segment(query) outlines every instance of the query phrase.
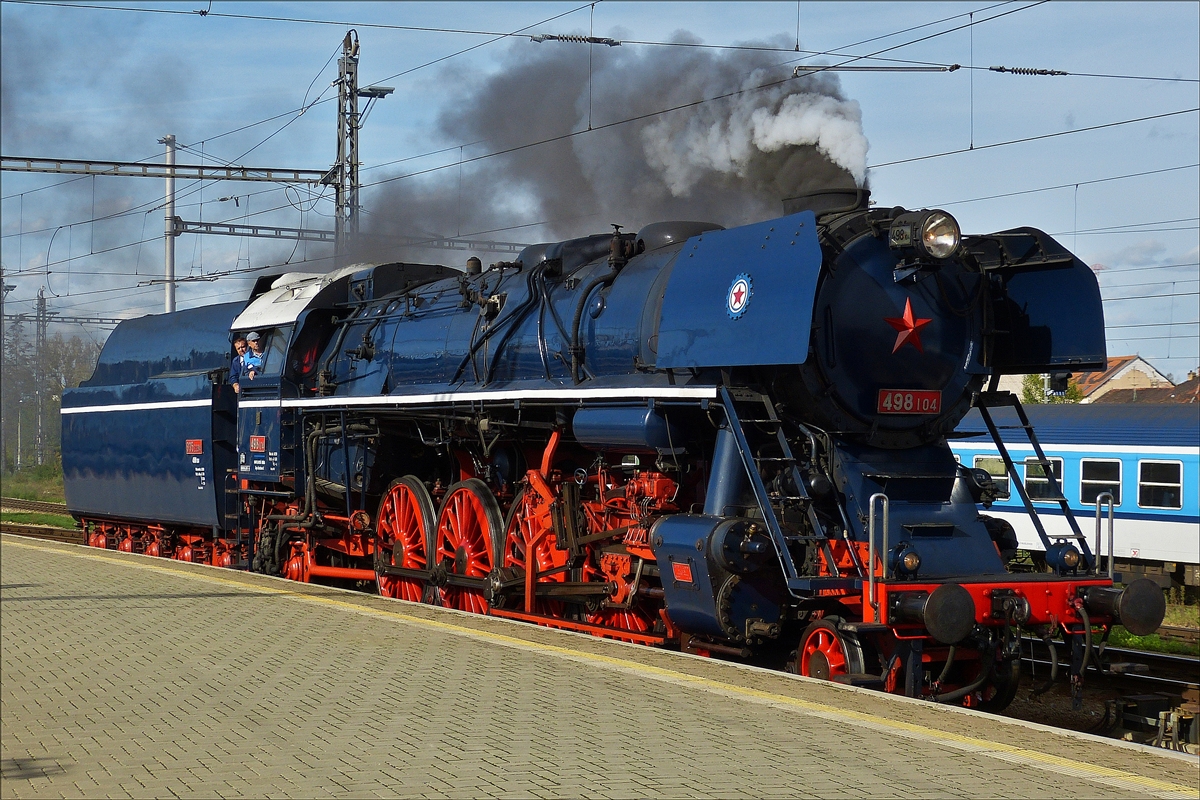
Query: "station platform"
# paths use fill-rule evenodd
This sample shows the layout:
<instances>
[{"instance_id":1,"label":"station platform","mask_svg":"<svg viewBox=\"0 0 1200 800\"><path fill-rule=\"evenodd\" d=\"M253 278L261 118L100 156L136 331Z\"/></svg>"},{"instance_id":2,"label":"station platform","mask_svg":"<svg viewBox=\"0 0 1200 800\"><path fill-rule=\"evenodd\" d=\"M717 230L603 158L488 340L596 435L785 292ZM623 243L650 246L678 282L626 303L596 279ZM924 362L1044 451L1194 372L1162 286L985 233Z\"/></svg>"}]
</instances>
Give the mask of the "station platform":
<instances>
[{"instance_id":1,"label":"station platform","mask_svg":"<svg viewBox=\"0 0 1200 800\"><path fill-rule=\"evenodd\" d=\"M1 797L376 797L1174 797L1197 798L1200 767L1193 757L706 659L355 593L148 557L5 536L0 537L0 793Z\"/></svg>"}]
</instances>

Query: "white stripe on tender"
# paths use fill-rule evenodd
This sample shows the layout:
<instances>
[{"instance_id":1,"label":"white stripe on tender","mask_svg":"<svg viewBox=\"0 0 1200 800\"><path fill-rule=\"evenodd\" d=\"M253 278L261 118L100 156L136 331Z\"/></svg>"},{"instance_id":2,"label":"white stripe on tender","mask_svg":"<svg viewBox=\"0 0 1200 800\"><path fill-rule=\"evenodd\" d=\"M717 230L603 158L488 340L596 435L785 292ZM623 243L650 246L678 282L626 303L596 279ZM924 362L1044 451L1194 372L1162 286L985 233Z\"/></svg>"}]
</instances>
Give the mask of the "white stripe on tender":
<instances>
[{"instance_id":1,"label":"white stripe on tender","mask_svg":"<svg viewBox=\"0 0 1200 800\"><path fill-rule=\"evenodd\" d=\"M642 398L671 399L711 399L716 397L716 387L625 387L597 389L545 389L457 392L422 395L400 395L295 399L281 401L284 407L310 407L388 405L411 405L429 403L449 403L494 400L568 400Z\"/></svg>"},{"instance_id":2,"label":"white stripe on tender","mask_svg":"<svg viewBox=\"0 0 1200 800\"><path fill-rule=\"evenodd\" d=\"M122 411L136 411L199 407L212 406L212 400L208 398L198 400L172 401L87 406L65 408L61 408L61 414L65 415L72 414L109 412Z\"/></svg>"}]
</instances>

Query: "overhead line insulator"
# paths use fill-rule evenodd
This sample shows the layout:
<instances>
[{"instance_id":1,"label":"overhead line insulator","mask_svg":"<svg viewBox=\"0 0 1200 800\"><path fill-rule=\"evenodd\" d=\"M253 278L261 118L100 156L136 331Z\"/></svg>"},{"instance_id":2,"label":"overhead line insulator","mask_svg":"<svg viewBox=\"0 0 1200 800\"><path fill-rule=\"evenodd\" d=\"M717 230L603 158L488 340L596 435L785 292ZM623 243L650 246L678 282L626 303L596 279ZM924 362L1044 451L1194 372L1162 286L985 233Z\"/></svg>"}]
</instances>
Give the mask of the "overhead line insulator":
<instances>
[{"instance_id":1,"label":"overhead line insulator","mask_svg":"<svg viewBox=\"0 0 1200 800\"><path fill-rule=\"evenodd\" d=\"M1065 76L1071 74L1065 71L1048 69L1044 69L996 66L992 66L988 69L995 72L1034 76Z\"/></svg>"}]
</instances>

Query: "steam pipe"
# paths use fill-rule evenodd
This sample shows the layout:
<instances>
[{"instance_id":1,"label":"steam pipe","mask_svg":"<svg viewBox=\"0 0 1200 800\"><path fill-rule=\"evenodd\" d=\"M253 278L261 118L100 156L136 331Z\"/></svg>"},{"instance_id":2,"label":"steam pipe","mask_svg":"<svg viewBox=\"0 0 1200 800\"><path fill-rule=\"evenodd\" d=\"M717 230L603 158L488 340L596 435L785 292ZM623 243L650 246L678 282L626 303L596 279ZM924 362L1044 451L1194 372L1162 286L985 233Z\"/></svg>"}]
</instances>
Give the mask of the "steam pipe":
<instances>
[{"instance_id":1,"label":"steam pipe","mask_svg":"<svg viewBox=\"0 0 1200 800\"><path fill-rule=\"evenodd\" d=\"M609 270L606 274L596 277L586 285L577 303L573 318L571 343L570 347L572 380L576 385L582 381L579 375L586 349L580 344L580 327L585 306L590 295L597 286L608 286L615 280L620 270L627 262L625 254L625 244L620 235L620 226L614 224L614 233L610 243Z\"/></svg>"},{"instance_id":2,"label":"steam pipe","mask_svg":"<svg viewBox=\"0 0 1200 800\"><path fill-rule=\"evenodd\" d=\"M618 268L611 267L609 272L590 281L583 290L576 306L571 327L572 335L570 348L571 362L571 377L575 384L580 383L579 371L586 350L580 345L580 330L582 318L586 303L592 291L598 286L609 286L618 274Z\"/></svg>"}]
</instances>

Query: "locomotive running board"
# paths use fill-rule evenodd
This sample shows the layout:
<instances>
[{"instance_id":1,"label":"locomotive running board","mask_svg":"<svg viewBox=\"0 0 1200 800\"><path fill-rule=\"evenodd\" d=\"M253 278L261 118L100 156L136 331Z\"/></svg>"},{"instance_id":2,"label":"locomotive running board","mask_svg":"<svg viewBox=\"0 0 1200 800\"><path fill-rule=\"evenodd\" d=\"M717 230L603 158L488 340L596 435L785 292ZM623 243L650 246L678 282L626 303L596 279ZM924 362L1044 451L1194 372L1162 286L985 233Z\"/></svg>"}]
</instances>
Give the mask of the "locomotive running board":
<instances>
[{"instance_id":1,"label":"locomotive running board","mask_svg":"<svg viewBox=\"0 0 1200 800\"><path fill-rule=\"evenodd\" d=\"M971 404L978 409L1003 461L1011 484L1015 486L1029 516L1044 546L1048 550L1053 544L1032 502L1025 485L990 413L989 408L1010 406L1014 409L1020 422L1019 428L1023 429L1036 455L1036 463L1041 466L1050 490L1054 495L1073 533L1055 538L1076 540L1084 556L1086 564L1090 570L1096 566L1096 561L1059 484L1059 477L1054 474L1053 466L1046 456L1031 424L1018 398L1012 392L991 390L974 394Z\"/></svg>"}]
</instances>

